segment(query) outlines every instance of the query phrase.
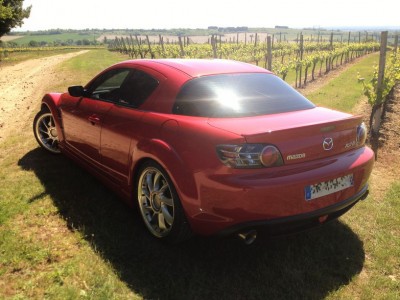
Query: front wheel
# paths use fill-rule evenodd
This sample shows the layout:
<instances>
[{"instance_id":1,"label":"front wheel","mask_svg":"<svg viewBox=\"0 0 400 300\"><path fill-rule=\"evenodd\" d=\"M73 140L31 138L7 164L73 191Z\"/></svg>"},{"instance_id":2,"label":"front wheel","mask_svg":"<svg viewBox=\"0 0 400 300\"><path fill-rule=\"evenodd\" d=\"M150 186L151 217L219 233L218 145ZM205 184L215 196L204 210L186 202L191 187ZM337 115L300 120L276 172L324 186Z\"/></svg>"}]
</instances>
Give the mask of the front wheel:
<instances>
[{"instance_id":1,"label":"front wheel","mask_svg":"<svg viewBox=\"0 0 400 300\"><path fill-rule=\"evenodd\" d=\"M57 154L61 152L58 146L59 139L58 138L58 133L56 128L54 119L51 113L47 111L41 111L34 117L33 127L34 135L37 141L41 147L50 152Z\"/></svg>"},{"instance_id":2,"label":"front wheel","mask_svg":"<svg viewBox=\"0 0 400 300\"><path fill-rule=\"evenodd\" d=\"M155 237L169 242L176 243L187 239L191 236L191 232L178 196L173 184L168 175L157 163L151 161L144 164L139 171L139 177L137 181L137 198L141 216L149 232Z\"/></svg>"}]
</instances>

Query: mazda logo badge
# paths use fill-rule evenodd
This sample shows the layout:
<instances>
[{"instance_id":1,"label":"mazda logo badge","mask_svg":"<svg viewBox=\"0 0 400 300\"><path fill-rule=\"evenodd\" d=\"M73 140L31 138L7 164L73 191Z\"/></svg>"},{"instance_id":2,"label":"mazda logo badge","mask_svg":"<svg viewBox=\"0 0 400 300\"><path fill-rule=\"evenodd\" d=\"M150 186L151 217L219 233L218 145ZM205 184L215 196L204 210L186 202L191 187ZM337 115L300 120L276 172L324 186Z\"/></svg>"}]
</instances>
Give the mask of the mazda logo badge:
<instances>
[{"instance_id":1,"label":"mazda logo badge","mask_svg":"<svg viewBox=\"0 0 400 300\"><path fill-rule=\"evenodd\" d=\"M331 138L325 138L323 142L323 149L327 151L331 150L333 147L333 139Z\"/></svg>"}]
</instances>

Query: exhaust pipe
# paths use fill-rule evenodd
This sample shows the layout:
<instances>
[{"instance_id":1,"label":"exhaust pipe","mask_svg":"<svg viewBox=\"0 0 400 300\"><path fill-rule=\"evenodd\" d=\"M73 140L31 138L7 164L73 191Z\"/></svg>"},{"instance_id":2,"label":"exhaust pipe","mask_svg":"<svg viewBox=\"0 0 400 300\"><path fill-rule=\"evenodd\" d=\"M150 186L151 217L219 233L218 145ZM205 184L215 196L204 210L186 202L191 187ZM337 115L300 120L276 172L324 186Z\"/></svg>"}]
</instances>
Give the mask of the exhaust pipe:
<instances>
[{"instance_id":1,"label":"exhaust pipe","mask_svg":"<svg viewBox=\"0 0 400 300\"><path fill-rule=\"evenodd\" d=\"M256 240L257 236L257 231L253 229L254 230L251 230L239 233L238 236L246 245L251 245Z\"/></svg>"},{"instance_id":2,"label":"exhaust pipe","mask_svg":"<svg viewBox=\"0 0 400 300\"><path fill-rule=\"evenodd\" d=\"M365 190L367 191L360 197L360 200L364 200L368 197L369 193L369 190Z\"/></svg>"}]
</instances>

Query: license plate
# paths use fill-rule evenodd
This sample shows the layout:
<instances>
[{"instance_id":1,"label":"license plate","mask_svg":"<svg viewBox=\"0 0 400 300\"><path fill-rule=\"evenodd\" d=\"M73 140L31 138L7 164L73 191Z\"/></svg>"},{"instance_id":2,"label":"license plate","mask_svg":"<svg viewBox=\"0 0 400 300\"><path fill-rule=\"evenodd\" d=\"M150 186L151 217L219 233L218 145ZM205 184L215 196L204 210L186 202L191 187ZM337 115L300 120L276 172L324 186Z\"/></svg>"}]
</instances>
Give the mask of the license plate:
<instances>
[{"instance_id":1,"label":"license plate","mask_svg":"<svg viewBox=\"0 0 400 300\"><path fill-rule=\"evenodd\" d=\"M348 175L331 180L312 185L306 186L305 189L305 200L307 201L325 196L345 189L350 187L354 185L353 174Z\"/></svg>"}]
</instances>

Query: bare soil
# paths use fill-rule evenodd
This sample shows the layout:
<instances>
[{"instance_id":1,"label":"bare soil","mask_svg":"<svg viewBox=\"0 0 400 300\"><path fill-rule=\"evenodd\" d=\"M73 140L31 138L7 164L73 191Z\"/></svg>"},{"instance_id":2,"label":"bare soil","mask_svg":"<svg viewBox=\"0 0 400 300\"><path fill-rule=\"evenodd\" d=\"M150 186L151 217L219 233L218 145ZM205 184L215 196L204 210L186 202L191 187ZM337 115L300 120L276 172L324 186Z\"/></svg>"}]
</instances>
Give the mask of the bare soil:
<instances>
[{"instance_id":1,"label":"bare soil","mask_svg":"<svg viewBox=\"0 0 400 300\"><path fill-rule=\"evenodd\" d=\"M25 61L15 65L2 67L0 63L0 143L14 131L17 132L21 125L28 121L31 115L31 110L36 110L39 100L46 92L47 84L54 80L55 74L55 67L62 62L80 54L87 52L87 50L78 52L58 55L36 59Z\"/></svg>"},{"instance_id":2,"label":"bare soil","mask_svg":"<svg viewBox=\"0 0 400 300\"><path fill-rule=\"evenodd\" d=\"M377 158L372 176L372 179L375 183L374 196L378 199L383 198L384 194L393 182L399 179L400 175L400 94L400 83L398 83L387 101L386 110L380 130L376 152Z\"/></svg>"},{"instance_id":3,"label":"bare soil","mask_svg":"<svg viewBox=\"0 0 400 300\"><path fill-rule=\"evenodd\" d=\"M5 35L6 36L2 36L0 39L0 40L4 42L8 42L22 37L24 36L10 35Z\"/></svg>"}]
</instances>

